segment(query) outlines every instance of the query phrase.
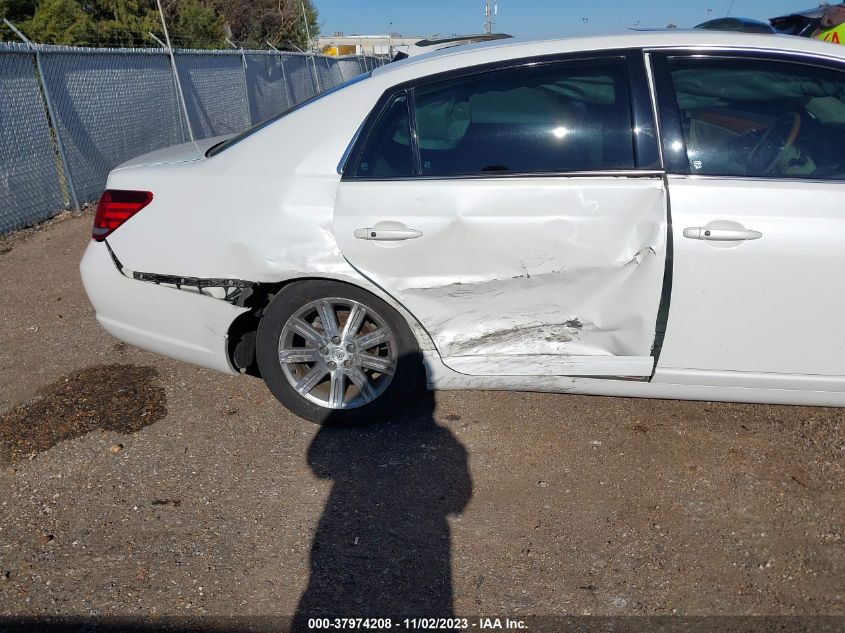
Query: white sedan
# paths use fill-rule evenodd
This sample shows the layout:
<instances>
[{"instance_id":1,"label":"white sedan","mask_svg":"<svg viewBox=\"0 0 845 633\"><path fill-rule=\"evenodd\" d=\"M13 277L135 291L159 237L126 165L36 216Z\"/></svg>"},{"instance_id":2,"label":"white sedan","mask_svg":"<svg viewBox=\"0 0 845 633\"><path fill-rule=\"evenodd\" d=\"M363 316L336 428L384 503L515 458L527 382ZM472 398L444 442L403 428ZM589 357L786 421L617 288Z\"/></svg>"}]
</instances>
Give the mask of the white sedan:
<instances>
[{"instance_id":1,"label":"white sedan","mask_svg":"<svg viewBox=\"0 0 845 633\"><path fill-rule=\"evenodd\" d=\"M230 373L260 375L281 403L305 419L343 425L375 420L404 406L424 373L429 389L501 389L644 397L845 406L845 150L845 48L800 38L704 32L675 32L533 42L508 40L442 51L382 67L232 138L203 141L143 156L112 171L98 208L93 237L81 264L83 281L103 328L124 341L178 359Z\"/></svg>"}]
</instances>

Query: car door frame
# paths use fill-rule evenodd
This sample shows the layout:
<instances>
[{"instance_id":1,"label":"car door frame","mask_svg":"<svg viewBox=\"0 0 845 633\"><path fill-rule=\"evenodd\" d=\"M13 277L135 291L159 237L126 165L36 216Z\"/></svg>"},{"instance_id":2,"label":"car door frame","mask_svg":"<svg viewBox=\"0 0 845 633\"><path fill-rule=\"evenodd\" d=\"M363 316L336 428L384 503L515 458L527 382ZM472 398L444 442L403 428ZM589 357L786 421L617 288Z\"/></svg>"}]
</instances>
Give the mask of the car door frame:
<instances>
[{"instance_id":1,"label":"car door frame","mask_svg":"<svg viewBox=\"0 0 845 633\"><path fill-rule=\"evenodd\" d=\"M660 140L660 148L666 175L708 179L756 179L748 176L715 176L691 173L687 156L687 145L682 126L680 109L674 98L675 92L669 69L669 57L677 55L716 58L732 58L795 63L832 68L838 65L837 69L845 73L845 58L806 52L745 47L730 47L670 46L666 47L644 47L643 54L650 82ZM755 177L764 180L776 180L777 178ZM796 179L791 180L811 181L812 179Z\"/></svg>"},{"instance_id":2,"label":"car door frame","mask_svg":"<svg viewBox=\"0 0 845 633\"><path fill-rule=\"evenodd\" d=\"M653 80L643 49L636 47L562 53L507 60L460 68L416 78L389 87L379 98L346 150L338 166L341 182L376 182L410 180L502 179L536 177L644 177L661 179L665 196L666 250L653 341L649 355L653 361L651 375L640 380L650 380L654 375L665 335L671 293L673 250L671 210L663 158ZM426 86L490 71L510 70L535 65L613 59L624 61L631 112L634 168L615 170L500 173L443 176L422 174L414 108L414 90ZM408 103L414 173L410 176L388 177L355 177L354 171L385 111L401 93L406 96ZM630 379L630 375L604 377ZM425 325L417 320L420 326L427 331ZM401 299L394 297L401 305Z\"/></svg>"},{"instance_id":3,"label":"car door frame","mask_svg":"<svg viewBox=\"0 0 845 633\"><path fill-rule=\"evenodd\" d=\"M624 48L536 56L493 62L441 72L412 79L390 87L381 95L345 151L337 169L342 181L378 181L404 179L438 179L548 177L558 177L562 175L652 175L664 173L658 132L657 115L654 105L649 75L642 49ZM486 174L443 176L433 176L421 174L412 91L417 88L491 71L516 69L539 64L548 64L609 59L625 59L632 119L636 132L634 138L635 170L602 170L594 172L545 172L537 173L517 172L512 174L497 172ZM354 169L383 113L397 95L404 92L409 98L411 140L415 163L415 175L408 177L354 177Z\"/></svg>"},{"instance_id":4,"label":"car door frame","mask_svg":"<svg viewBox=\"0 0 845 633\"><path fill-rule=\"evenodd\" d=\"M643 51L648 71L652 80L652 87L667 183L667 193L671 201L673 180L742 182L797 184L820 183L828 185L840 184L845 188L845 179L821 179L775 176L714 175L693 173L689 162L680 106L677 102L669 64L672 56L769 61L816 67L841 72L845 77L845 59L837 56L808 52L737 46L724 47L668 46L664 47L644 47ZM703 385L720 388L731 387L762 389L811 390L821 392L836 392L845 391L842 377L799 373L791 374L740 370L682 369L661 366L658 361L655 370L654 381L690 385Z\"/></svg>"}]
</instances>

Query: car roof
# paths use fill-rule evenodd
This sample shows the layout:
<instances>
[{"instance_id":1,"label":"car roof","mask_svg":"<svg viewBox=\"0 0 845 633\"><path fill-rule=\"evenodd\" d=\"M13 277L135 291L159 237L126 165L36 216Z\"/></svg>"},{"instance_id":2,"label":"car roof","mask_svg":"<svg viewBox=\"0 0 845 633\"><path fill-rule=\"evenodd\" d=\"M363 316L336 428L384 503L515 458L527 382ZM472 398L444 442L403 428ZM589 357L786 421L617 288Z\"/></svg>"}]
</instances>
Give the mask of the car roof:
<instances>
[{"instance_id":1,"label":"car roof","mask_svg":"<svg viewBox=\"0 0 845 633\"><path fill-rule=\"evenodd\" d=\"M845 59L845 47L813 39L784 35L699 30L674 30L659 32L640 32L630 31L614 35L527 40L518 39L498 40L439 50L385 65L373 71L373 76L387 76L393 73L400 75L419 76L461 67L514 59L565 53L588 52L619 49L690 47L695 48L734 48L784 51Z\"/></svg>"}]
</instances>

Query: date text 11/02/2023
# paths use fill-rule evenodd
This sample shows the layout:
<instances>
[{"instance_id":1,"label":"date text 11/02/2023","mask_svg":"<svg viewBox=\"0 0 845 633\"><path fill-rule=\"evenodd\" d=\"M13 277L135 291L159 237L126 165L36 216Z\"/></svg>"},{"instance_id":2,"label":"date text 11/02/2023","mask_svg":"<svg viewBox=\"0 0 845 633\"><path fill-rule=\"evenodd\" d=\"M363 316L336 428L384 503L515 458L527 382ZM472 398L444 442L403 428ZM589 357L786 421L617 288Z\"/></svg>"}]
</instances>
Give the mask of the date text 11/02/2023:
<instances>
[{"instance_id":1,"label":"date text 11/02/2023","mask_svg":"<svg viewBox=\"0 0 845 633\"><path fill-rule=\"evenodd\" d=\"M416 630L527 630L526 622L517 619L493 617L481 617L476 619L460 618L406 618L399 620L393 620L389 618L310 618L308 622L308 630L386 630L393 629Z\"/></svg>"}]
</instances>

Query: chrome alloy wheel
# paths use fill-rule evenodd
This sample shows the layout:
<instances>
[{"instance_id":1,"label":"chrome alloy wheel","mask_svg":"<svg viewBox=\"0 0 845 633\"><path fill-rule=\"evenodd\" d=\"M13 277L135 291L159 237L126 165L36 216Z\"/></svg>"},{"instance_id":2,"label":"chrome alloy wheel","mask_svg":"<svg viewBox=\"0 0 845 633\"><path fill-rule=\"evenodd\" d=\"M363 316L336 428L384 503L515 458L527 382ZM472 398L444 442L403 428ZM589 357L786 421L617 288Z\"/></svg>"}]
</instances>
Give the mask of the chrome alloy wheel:
<instances>
[{"instance_id":1,"label":"chrome alloy wheel","mask_svg":"<svg viewBox=\"0 0 845 633\"><path fill-rule=\"evenodd\" d=\"M307 304L293 314L284 325L279 339L278 354L283 373L290 384L301 396L320 406L331 409L353 409L371 402L380 396L389 386L397 367L397 347L395 337L384 319L375 311L356 301L339 298L324 298Z\"/></svg>"}]
</instances>

